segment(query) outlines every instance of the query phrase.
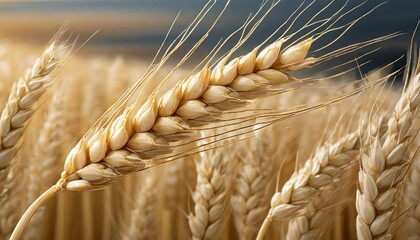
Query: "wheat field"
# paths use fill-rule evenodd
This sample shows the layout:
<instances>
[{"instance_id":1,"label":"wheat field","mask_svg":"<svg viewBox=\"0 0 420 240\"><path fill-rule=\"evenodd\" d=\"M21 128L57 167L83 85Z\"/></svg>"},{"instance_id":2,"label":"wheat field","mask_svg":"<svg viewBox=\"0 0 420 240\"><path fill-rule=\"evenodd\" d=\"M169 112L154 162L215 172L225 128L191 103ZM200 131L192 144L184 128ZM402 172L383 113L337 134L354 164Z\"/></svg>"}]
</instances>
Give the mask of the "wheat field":
<instances>
[{"instance_id":1,"label":"wheat field","mask_svg":"<svg viewBox=\"0 0 420 240\"><path fill-rule=\"evenodd\" d=\"M270 17L281 1L256 1L257 10L227 35L217 36L217 27L224 24L230 1L206 1L197 15L179 29L175 18L155 57L129 56L110 54L100 55L82 51L98 32L91 32L87 37L72 31L70 19L57 29L45 46L24 41L0 40L0 120L0 239L125 239L354 239L420 239L420 166L419 147L420 63L416 22L412 23L411 37L405 42L407 54L367 72L363 68L369 64L371 56L392 40L402 38L402 32L365 36L364 40L344 45L339 45L362 21L369 21L372 12L381 10L382 3L373 7L341 5L326 17L322 14L337 6L327 1L318 12L307 16L312 3L303 3L283 22L273 22ZM263 41L256 42L252 39L266 23L276 26ZM201 46L214 36L219 39L209 49ZM357 7L362 13L352 14Z\"/></svg>"}]
</instances>

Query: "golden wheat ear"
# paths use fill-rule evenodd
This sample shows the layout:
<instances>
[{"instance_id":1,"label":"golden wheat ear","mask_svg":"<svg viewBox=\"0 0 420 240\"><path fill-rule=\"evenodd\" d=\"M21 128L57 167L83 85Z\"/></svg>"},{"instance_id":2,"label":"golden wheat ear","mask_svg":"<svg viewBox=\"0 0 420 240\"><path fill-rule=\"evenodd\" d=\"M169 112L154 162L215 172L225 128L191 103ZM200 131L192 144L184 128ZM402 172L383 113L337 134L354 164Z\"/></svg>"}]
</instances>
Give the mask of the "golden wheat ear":
<instances>
[{"instance_id":1,"label":"golden wheat ear","mask_svg":"<svg viewBox=\"0 0 420 240\"><path fill-rule=\"evenodd\" d=\"M0 191L2 191L4 186L9 169L13 163L13 159L20 146L20 140L32 116L37 109L39 100L42 96L56 80L58 71L60 70L63 63L69 55L72 45L67 44L67 42L62 40L64 32L59 32L51 41L41 54L26 70L23 76L15 83L10 91L8 100L2 112L0 120Z\"/></svg>"},{"instance_id":2,"label":"golden wheat ear","mask_svg":"<svg viewBox=\"0 0 420 240\"><path fill-rule=\"evenodd\" d=\"M284 39L280 39L269 45L261 51L256 48L247 54L233 59L229 63L225 57L211 69L206 65L199 72L180 81L173 87L163 94L154 93L141 105L137 102L117 111L123 111L120 115L116 114L105 125L97 126L96 130L85 136L67 156L59 186L68 190L80 191L99 188L129 173L142 170L164 162L164 158L168 158L167 154L175 151L177 147L176 143L185 140L196 141L194 135L198 132L204 130L203 126L212 123L223 123L220 118L233 109L245 106L252 99L258 99L285 91L276 89L288 86L292 83L301 81L289 75L291 72L310 67L317 59L307 56L314 39L311 37L307 39L282 50ZM248 115L248 120L256 116ZM293 115L293 110L287 114Z\"/></svg>"},{"instance_id":3,"label":"golden wheat ear","mask_svg":"<svg viewBox=\"0 0 420 240\"><path fill-rule=\"evenodd\" d=\"M201 155L201 158L196 160L197 182L195 188L192 194L192 199L194 203L194 211L191 211L188 216L188 223L191 234L191 238L196 239L217 239L222 234L219 230L227 220L227 212L230 186L230 181L229 177L232 172L232 157L225 154L223 154L210 151Z\"/></svg>"},{"instance_id":4,"label":"golden wheat ear","mask_svg":"<svg viewBox=\"0 0 420 240\"><path fill-rule=\"evenodd\" d=\"M357 219L357 233L359 238L364 239L374 238L382 236L392 237L393 233L390 227L396 218L396 207L400 200L401 196L401 187L408 168L414 159L407 158L406 155L409 147L419 130L418 124L414 124L414 119L418 111L420 103L420 73L416 64L413 68L413 73L411 78L395 107L393 113L388 122L388 130L382 139L374 133L369 134L370 147L365 149L361 155L361 164L359 174L359 189L357 190L356 205L358 214Z\"/></svg>"}]
</instances>

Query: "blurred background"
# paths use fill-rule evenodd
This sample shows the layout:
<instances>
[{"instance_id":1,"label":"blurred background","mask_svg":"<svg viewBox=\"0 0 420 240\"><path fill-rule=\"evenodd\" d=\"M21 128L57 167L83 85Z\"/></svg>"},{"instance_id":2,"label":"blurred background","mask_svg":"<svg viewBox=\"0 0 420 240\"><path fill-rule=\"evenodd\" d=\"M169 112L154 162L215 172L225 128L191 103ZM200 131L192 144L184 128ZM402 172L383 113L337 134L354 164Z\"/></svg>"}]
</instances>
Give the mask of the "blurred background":
<instances>
[{"instance_id":1,"label":"blurred background","mask_svg":"<svg viewBox=\"0 0 420 240\"><path fill-rule=\"evenodd\" d=\"M174 39L184 27L188 25L207 1L189 0L159 0L113 1L93 0L89 1L38 1L0 2L0 39L10 41L22 41L26 43L45 45L51 37L63 24L67 23L70 32L79 38L78 42L82 43L98 30L100 31L82 48L81 54L105 54L129 56L150 59L154 55L173 21L180 11L180 15L169 38ZM380 44L381 49L370 56L375 62L368 68L373 68L387 63L405 54L411 36L420 17L420 0L390 0L363 19L358 23L342 38L331 49L395 32L401 32L406 34ZM322 0L315 1L289 0L282 0L273 10L257 30L241 51L247 51L265 39L279 26L303 3L303 8L312 4L302 15L290 31L294 31L298 29L325 5L331 2ZM223 16L209 38L197 52L196 57L206 56L211 49L221 38L225 38L234 30L243 24L250 13L255 13L262 2L259 0L232 0ZM226 1L218 1L214 7L190 39L189 46L198 39L213 21L224 5ZM337 26L344 24L355 19L384 2L380 0L371 0L349 13L338 22ZM343 0L335 0L325 13L320 15L319 19L335 13L347 2ZM322 46L332 41L337 35L331 34L321 39L315 46ZM357 0L349 0L344 12L364 2Z\"/></svg>"}]
</instances>

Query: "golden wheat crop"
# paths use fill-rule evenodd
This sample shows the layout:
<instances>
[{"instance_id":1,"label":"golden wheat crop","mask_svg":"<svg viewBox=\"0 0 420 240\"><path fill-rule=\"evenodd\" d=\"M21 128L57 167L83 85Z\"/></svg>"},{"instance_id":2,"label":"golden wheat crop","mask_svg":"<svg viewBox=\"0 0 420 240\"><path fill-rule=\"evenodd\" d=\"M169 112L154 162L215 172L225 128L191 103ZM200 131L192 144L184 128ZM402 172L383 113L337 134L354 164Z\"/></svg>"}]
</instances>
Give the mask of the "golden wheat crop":
<instances>
[{"instance_id":1,"label":"golden wheat crop","mask_svg":"<svg viewBox=\"0 0 420 240\"><path fill-rule=\"evenodd\" d=\"M194 19L172 40L167 39L149 65L146 59L78 54L85 44L70 33L72 29L60 28L43 50L35 45L6 41L0 43L0 106L3 110L0 119L0 239L255 239L420 239L420 169L419 146L420 63L415 31L408 47L407 63L404 69L390 70L402 57L367 74L360 72L372 52L377 51L388 40L400 37L400 32L382 36L368 36L364 41L341 47L335 44L377 8L367 9L344 24L341 18L355 10L343 4L332 16L321 17L333 4L329 3L303 23L297 21L312 4L302 5L284 23L266 22L267 18L280 1L256 3L258 11L251 14L243 24L208 50L201 48L228 11L229 1L221 8L214 8L216 1L208 1ZM245 47L263 24L273 24L278 28L264 41ZM192 37L199 28L206 28L198 39ZM194 55L201 51L207 51L203 59ZM209 18L213 24L201 26ZM402 78L403 85L393 84ZM297 30L292 30L295 24L301 24ZM344 59L351 54L360 57Z\"/></svg>"}]
</instances>

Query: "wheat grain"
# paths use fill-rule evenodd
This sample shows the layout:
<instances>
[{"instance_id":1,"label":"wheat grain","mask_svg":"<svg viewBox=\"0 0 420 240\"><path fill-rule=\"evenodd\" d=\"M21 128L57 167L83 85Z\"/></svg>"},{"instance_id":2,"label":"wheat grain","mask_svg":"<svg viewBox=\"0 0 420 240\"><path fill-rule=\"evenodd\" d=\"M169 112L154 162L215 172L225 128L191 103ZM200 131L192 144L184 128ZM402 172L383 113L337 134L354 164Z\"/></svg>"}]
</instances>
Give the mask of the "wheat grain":
<instances>
[{"instance_id":1,"label":"wheat grain","mask_svg":"<svg viewBox=\"0 0 420 240\"><path fill-rule=\"evenodd\" d=\"M315 196L310 199L308 205L301 210L299 216L295 217L289 221L286 239L301 239L324 238L332 226L331 224L334 219L330 217L345 207L349 202L347 201L355 189L355 181L356 179L355 174L357 167L356 158L352 160L352 164L348 168L343 170L340 176L336 176L332 183L329 185L322 187L318 196Z\"/></svg>"}]
</instances>

